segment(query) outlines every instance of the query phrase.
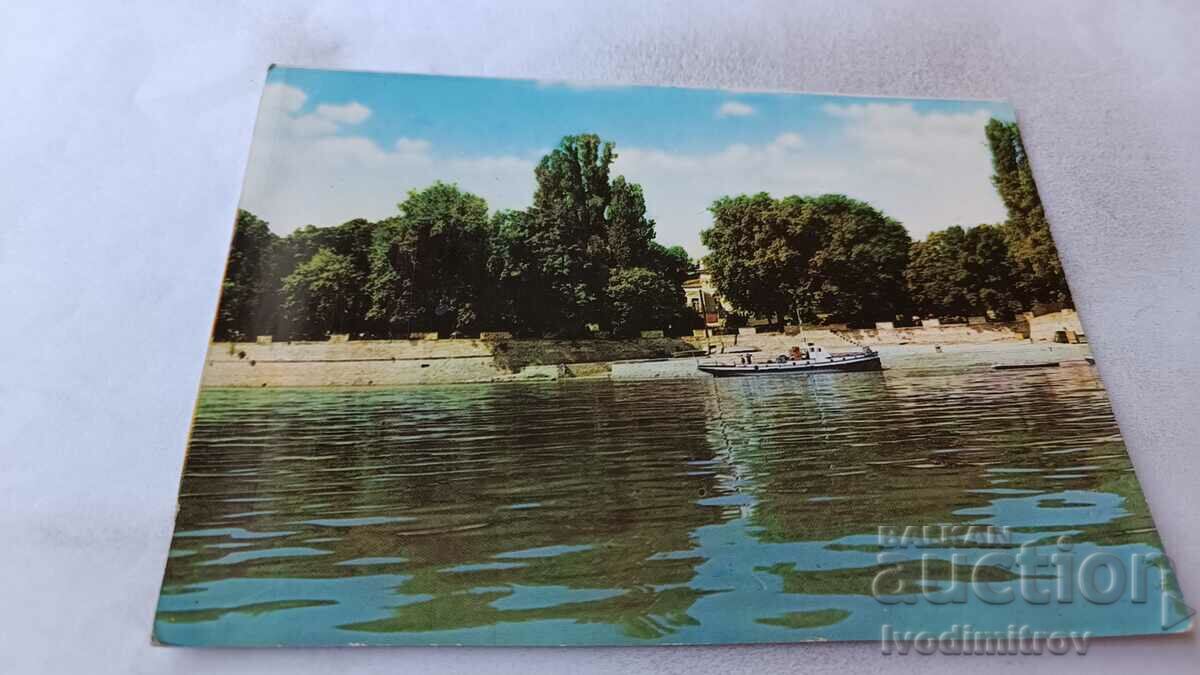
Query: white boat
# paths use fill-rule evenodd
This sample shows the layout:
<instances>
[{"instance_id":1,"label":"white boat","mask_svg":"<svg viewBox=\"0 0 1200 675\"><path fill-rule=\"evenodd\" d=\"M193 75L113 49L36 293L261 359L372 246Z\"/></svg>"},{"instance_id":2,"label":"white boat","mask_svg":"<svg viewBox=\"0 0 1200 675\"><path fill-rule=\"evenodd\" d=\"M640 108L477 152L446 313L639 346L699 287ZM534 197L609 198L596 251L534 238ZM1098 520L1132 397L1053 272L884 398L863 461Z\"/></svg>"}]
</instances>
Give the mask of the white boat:
<instances>
[{"instance_id":1,"label":"white boat","mask_svg":"<svg viewBox=\"0 0 1200 675\"><path fill-rule=\"evenodd\" d=\"M715 377L732 377L783 374L810 374L814 373L880 371L882 369L879 355L868 347L863 347L860 352L839 353L835 354L827 352L820 347L809 343L807 350L799 350L799 359L793 351L793 356L783 355L771 361L757 362L748 359L744 362L705 362L697 364L698 369Z\"/></svg>"}]
</instances>

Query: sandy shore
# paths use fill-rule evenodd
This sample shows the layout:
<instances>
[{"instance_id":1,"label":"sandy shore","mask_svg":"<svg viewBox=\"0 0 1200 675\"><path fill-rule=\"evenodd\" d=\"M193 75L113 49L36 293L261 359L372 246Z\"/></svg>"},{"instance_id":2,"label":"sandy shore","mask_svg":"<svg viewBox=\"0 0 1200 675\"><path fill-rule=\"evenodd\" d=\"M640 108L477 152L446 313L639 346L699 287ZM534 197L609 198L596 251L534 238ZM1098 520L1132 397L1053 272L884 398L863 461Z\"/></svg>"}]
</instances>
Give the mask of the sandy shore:
<instances>
[{"instance_id":1,"label":"sandy shore","mask_svg":"<svg viewBox=\"0 0 1200 675\"><path fill-rule=\"evenodd\" d=\"M696 346L680 340L652 339L648 340L512 340L496 342L473 340L417 341L361 341L341 343L214 343L210 347L202 382L203 387L295 387L384 386L608 378L621 380L708 377L695 368L702 358L677 356ZM880 353L884 369L911 369L981 366L1079 360L1091 354L1087 345L1067 345L1007 339L961 343L872 345ZM800 339L782 335L757 335L739 339L738 347L756 347L755 359L764 360L785 352ZM858 349L840 336L825 331L805 337L833 352ZM719 352L708 358L733 361L736 357Z\"/></svg>"}]
</instances>

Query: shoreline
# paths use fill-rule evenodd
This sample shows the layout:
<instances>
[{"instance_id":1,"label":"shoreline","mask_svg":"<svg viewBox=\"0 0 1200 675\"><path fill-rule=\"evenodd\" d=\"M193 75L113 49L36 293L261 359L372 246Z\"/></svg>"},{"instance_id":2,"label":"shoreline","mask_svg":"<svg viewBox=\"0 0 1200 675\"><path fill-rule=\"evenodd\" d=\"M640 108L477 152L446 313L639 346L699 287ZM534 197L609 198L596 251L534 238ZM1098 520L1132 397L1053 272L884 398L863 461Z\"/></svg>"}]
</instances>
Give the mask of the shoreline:
<instances>
[{"instance_id":1,"label":"shoreline","mask_svg":"<svg viewBox=\"0 0 1200 675\"><path fill-rule=\"evenodd\" d=\"M210 343L200 387L210 389L343 387L348 388L608 379L624 381L710 377L696 369L698 361L733 357L720 352L733 347L735 335L710 339L716 351L709 357L679 356L704 347L705 338L656 338L621 340L561 340L515 339L488 341L469 339L439 340L371 340L340 342ZM880 353L885 370L903 370L1080 360L1091 354L1088 345L1029 341L1007 327L987 327L966 333L953 326L955 332L931 331L912 340L914 329L896 330L888 343L877 335L852 338L827 330L806 331L805 340L833 351L850 351L867 344ZM756 348L757 359L771 358L800 343L800 336L771 333L737 336L737 346Z\"/></svg>"}]
</instances>

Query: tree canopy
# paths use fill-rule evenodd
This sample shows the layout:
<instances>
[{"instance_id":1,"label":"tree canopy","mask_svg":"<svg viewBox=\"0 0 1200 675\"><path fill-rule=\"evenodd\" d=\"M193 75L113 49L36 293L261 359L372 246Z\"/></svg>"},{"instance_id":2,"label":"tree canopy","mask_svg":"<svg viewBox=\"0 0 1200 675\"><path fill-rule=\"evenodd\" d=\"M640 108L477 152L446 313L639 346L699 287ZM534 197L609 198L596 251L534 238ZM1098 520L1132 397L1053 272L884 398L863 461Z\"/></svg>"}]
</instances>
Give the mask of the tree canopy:
<instances>
[{"instance_id":1,"label":"tree canopy","mask_svg":"<svg viewBox=\"0 0 1200 675\"><path fill-rule=\"evenodd\" d=\"M696 269L684 249L658 244L642 186L611 172L616 146L594 134L566 135L534 168L534 193L528 208L491 212L482 198L443 181L409 193L394 215L378 222L356 219L331 227L304 226L283 237L272 233L267 223L247 211L238 211L214 334L219 339L240 339L264 333L286 338L318 339L335 332L382 338L428 331L450 334L504 329L525 336L577 337L598 329L625 336L655 328L681 335L704 321L684 303L683 285ZM1070 302L1070 295L1016 124L991 120L983 131L993 154L993 181L1009 215L1003 225L951 226L914 243L902 225L871 205L839 194L773 197L765 192L720 197L711 204L712 225L700 233L710 252L705 261L723 298L743 319L754 314L780 324L800 313L804 319L865 325L909 315L961 317L986 313L1006 317L1034 303Z\"/></svg>"},{"instance_id":2,"label":"tree canopy","mask_svg":"<svg viewBox=\"0 0 1200 675\"><path fill-rule=\"evenodd\" d=\"M236 220L222 287L221 299L214 330L215 334L226 336L253 336L259 329L257 323L261 315L262 299L270 284L271 276L268 271L271 261L271 254L279 239L270 230L268 224L248 212L239 209Z\"/></svg>"},{"instance_id":3,"label":"tree canopy","mask_svg":"<svg viewBox=\"0 0 1200 675\"><path fill-rule=\"evenodd\" d=\"M909 266L905 273L913 309L923 317L965 317L990 314L1008 318L1020 307L1016 276L1011 263L1007 240L1000 226L983 224L967 229L957 226L931 233L926 240L912 243Z\"/></svg>"},{"instance_id":4,"label":"tree canopy","mask_svg":"<svg viewBox=\"0 0 1200 675\"><path fill-rule=\"evenodd\" d=\"M810 261L808 271L816 309L828 314L831 321L870 325L879 320L893 320L905 312L906 294L904 271L908 263L910 237L903 226L868 204L839 195L825 195L811 200L804 212L816 224L814 228L820 238L820 244Z\"/></svg>"},{"instance_id":5,"label":"tree canopy","mask_svg":"<svg viewBox=\"0 0 1200 675\"><path fill-rule=\"evenodd\" d=\"M611 182L610 199L605 216L608 253L607 265L614 268L627 267L646 262L655 234L655 222L645 217L646 206L642 190L639 185L627 182L623 176L619 176Z\"/></svg>"},{"instance_id":6,"label":"tree canopy","mask_svg":"<svg viewBox=\"0 0 1200 675\"><path fill-rule=\"evenodd\" d=\"M530 208L490 214L485 200L452 184L437 182L422 190L411 190L394 216L375 223L359 219L331 228L304 227L283 238L272 235L266 224L247 212L240 212L216 335L227 339L268 332L286 337L317 338L335 332L384 337L431 331L447 334L493 329L540 336L576 336L586 334L589 323L626 333L649 328L685 331L692 325L684 309L682 285L692 264L682 247L666 248L654 241L654 222L647 217L642 187L620 176L610 179L609 169L616 156L613 145L592 134L568 136L540 161L534 173L536 187Z\"/></svg>"},{"instance_id":7,"label":"tree canopy","mask_svg":"<svg viewBox=\"0 0 1200 675\"><path fill-rule=\"evenodd\" d=\"M678 315L684 304L684 297L679 286L663 275L644 267L624 267L612 270L606 292L608 299L608 319L614 335L625 337L636 337L642 330L660 330L666 328L662 319Z\"/></svg>"},{"instance_id":8,"label":"tree canopy","mask_svg":"<svg viewBox=\"0 0 1200 675\"><path fill-rule=\"evenodd\" d=\"M1015 122L1003 122L992 118L987 125L985 131L993 159L993 182L1008 212L1008 219L1004 225L1013 264L1017 269L1019 288L1026 302L1034 302L1072 304L1072 298L1028 160L1018 127Z\"/></svg>"},{"instance_id":9,"label":"tree canopy","mask_svg":"<svg viewBox=\"0 0 1200 675\"><path fill-rule=\"evenodd\" d=\"M882 319L891 320L903 309L905 297L904 270L908 261L909 236L903 226L867 204L837 194L812 197L792 196L776 199L765 193L718 198L710 208L715 224L700 235L711 253L704 259L720 293L739 309L782 322L799 311L812 321L819 313L834 321L867 323Z\"/></svg>"},{"instance_id":10,"label":"tree canopy","mask_svg":"<svg viewBox=\"0 0 1200 675\"><path fill-rule=\"evenodd\" d=\"M963 261L965 232L961 226L954 226L946 230L930 233L924 241L913 242L910 253L910 264L905 273L913 309L922 316L966 315L970 313L970 301L966 287L966 272Z\"/></svg>"},{"instance_id":11,"label":"tree canopy","mask_svg":"<svg viewBox=\"0 0 1200 675\"><path fill-rule=\"evenodd\" d=\"M481 300L488 280L489 226L487 204L482 198L462 191L455 185L438 182L423 190L410 191L406 200L398 205L399 215L380 224L375 233L370 248L370 272L367 290L371 301L365 316L380 323L378 329L390 334L432 331L447 332L474 330L485 316Z\"/></svg>"},{"instance_id":12,"label":"tree canopy","mask_svg":"<svg viewBox=\"0 0 1200 675\"><path fill-rule=\"evenodd\" d=\"M331 333L346 332L356 317L356 298L363 284L361 273L356 269L350 256L335 253L332 249L323 247L283 280L284 311L298 335L307 338L322 337Z\"/></svg>"},{"instance_id":13,"label":"tree canopy","mask_svg":"<svg viewBox=\"0 0 1200 675\"><path fill-rule=\"evenodd\" d=\"M654 221L647 218L642 187L621 176L610 178L610 167L616 156L613 145L591 134L564 137L558 146L542 159L535 170L536 188L529 210L505 212L494 217L489 267L497 282L499 297L493 298L494 305L506 318L502 324L526 334L573 336L585 334L588 324L605 325L614 320L610 293L615 289L624 292L634 280L643 285L649 283L645 273L657 277L651 287L660 292L666 283L682 305L682 285L690 262L680 248L669 250L654 242ZM667 314L658 311L632 322L665 328L676 323L677 310Z\"/></svg>"}]
</instances>

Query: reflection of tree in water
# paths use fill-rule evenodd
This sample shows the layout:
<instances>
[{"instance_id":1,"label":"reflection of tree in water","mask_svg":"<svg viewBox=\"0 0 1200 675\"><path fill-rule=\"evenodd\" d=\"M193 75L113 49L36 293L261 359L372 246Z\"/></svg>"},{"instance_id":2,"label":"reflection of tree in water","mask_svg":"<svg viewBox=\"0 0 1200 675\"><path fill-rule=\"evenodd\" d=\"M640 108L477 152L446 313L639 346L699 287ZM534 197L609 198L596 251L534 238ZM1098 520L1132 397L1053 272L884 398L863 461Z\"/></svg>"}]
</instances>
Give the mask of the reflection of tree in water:
<instances>
[{"instance_id":1,"label":"reflection of tree in water","mask_svg":"<svg viewBox=\"0 0 1200 675\"><path fill-rule=\"evenodd\" d=\"M394 392L305 392L266 403L250 395L257 418L270 408L271 437L251 438L254 420L224 413L220 424L197 423L181 501L179 531L240 527L257 532L292 533L263 539L177 537L176 548L199 551L169 562L168 588L223 578L327 578L386 573L408 576L395 590L402 596L433 596L427 600L397 608L393 618L356 625L355 630L443 630L553 617L613 624L635 637L655 637L692 622L686 610L702 592L686 588L700 559L655 555L692 548L689 532L720 520L719 510L695 507L697 496L713 490L712 477L688 463L710 461L702 406L678 405L685 397L671 382L652 388L593 382L572 385L479 387L398 390ZM497 609L492 603L515 593L514 587L611 590L607 598L526 609ZM234 551L304 547L331 553L206 565ZM357 559L385 560L369 567L334 564ZM227 498L273 498L261 503L223 502ZM250 547L230 549L201 548L217 542ZM224 516L257 511L273 512L229 519Z\"/></svg>"},{"instance_id":2,"label":"reflection of tree in water","mask_svg":"<svg viewBox=\"0 0 1200 675\"><path fill-rule=\"evenodd\" d=\"M870 547L843 537L875 534L879 526L962 524L1005 516L1031 535L1062 530L1066 521L1080 542L1159 544L1102 389L1089 369L1052 371L1007 373L953 369L821 377L621 384L604 381L538 385L354 390L205 392L184 476L174 554L168 564L165 593L195 598L190 611L159 614L162 622L215 621L231 613L252 617L275 611L319 611L328 599L274 591L241 600L208 595L205 583L232 579L257 580L378 578L394 594L330 592L344 608L337 625L357 631L442 631L550 619L615 626L631 637L656 639L695 622L712 604L696 605L712 581L700 567L714 552L697 543L711 525L730 524L727 541L739 545L730 573L771 575L787 594L862 596L878 569L840 564ZM753 617L760 625L800 629L843 621L847 609L834 602L805 611ZM819 542L821 570L787 557L790 542ZM1003 503L1025 499L1024 510L1003 510ZM1092 504L1103 497L1108 508L1097 518Z\"/></svg>"},{"instance_id":3,"label":"reflection of tree in water","mask_svg":"<svg viewBox=\"0 0 1200 675\"><path fill-rule=\"evenodd\" d=\"M729 452L755 499L746 513L760 542L833 541L852 535L874 536L879 528L974 523L999 499L1023 497L1034 500L1032 522L995 523L1034 533L1062 529L1038 521L1045 509L1075 508L1080 518L1072 527L1081 540L1110 544L1138 541L1159 545L1104 391L1090 368L1063 368L1058 372L999 373L990 370L838 375L821 378L759 378L723 381L717 387L713 432L728 440ZM1113 493L1123 498L1122 509L1102 524L1090 521L1088 494ZM828 573L814 573L811 593L837 583ZM1066 489L1086 501L1075 505L1053 497ZM874 572L864 568L860 576L869 580Z\"/></svg>"}]
</instances>

